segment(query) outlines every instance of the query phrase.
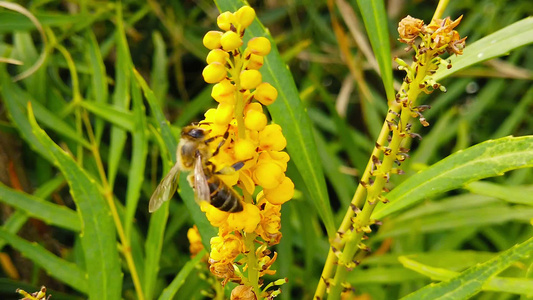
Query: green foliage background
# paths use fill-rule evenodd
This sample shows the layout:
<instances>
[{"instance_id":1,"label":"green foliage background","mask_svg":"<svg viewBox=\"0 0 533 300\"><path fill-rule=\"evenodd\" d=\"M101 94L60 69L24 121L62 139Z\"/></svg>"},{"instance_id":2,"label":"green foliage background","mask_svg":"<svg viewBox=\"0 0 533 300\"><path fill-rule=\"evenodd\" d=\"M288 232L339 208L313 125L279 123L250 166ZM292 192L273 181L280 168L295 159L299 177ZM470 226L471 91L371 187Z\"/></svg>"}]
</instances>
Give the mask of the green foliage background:
<instances>
[{"instance_id":1,"label":"green foliage background","mask_svg":"<svg viewBox=\"0 0 533 300\"><path fill-rule=\"evenodd\" d=\"M234 10L243 4L239 1L132 1L116 2L82 1L20 1L44 26L46 44L30 20L18 12L0 8L0 56L24 62L23 66L0 63L0 197L2 213L0 249L14 264L20 278L11 278L5 263L0 280L1 299L16 299L15 288L36 291L45 284L55 299L138 299L131 270L135 268L145 299L202 299L201 291L210 289L188 254L187 228L197 223L206 246L213 231L194 202L192 192L182 180L180 199L175 199L151 216L148 212L148 199L162 175L171 165L180 128L201 118L204 111L216 105L201 75L207 53L201 42L205 32L216 29L217 8ZM533 134L533 50L532 7L528 1L451 1L443 16L464 17L457 30L468 39L464 57L454 57L452 70L440 70L435 76L447 87L447 93L435 92L422 100L433 107L424 114L431 127L414 126L424 139L412 143L411 157L401 167L407 174L392 176L390 203L376 208L376 216L384 223L367 243L374 250L348 278L357 295L365 294L373 299L396 299L410 294L412 299L466 298L478 293L479 299L514 299L533 294L533 260L525 257L533 250L531 221L533 217ZM383 12L379 1L336 1L335 16L345 34L340 42L333 31L331 13L325 1L251 1L260 19L251 26L244 39L259 35L270 37L277 47L268 57L262 70L264 79L277 87L281 97L268 109L273 121L283 126L292 160L288 172L299 192L282 210L282 242L277 247L276 275L265 280L288 277L280 299L312 299L329 249L328 236L332 237L347 209L387 112L387 98L392 98L392 81L401 82L404 73L390 70L393 56L411 59L397 40L396 25L407 14L429 22L438 3L425 1L390 1ZM30 77L13 83L13 78L37 61L42 50L47 54L43 65ZM342 53L341 43L347 44L351 58ZM363 49L374 49L376 63ZM444 283L430 287L431 281ZM93 133L85 130L90 122Z\"/></svg>"}]
</instances>

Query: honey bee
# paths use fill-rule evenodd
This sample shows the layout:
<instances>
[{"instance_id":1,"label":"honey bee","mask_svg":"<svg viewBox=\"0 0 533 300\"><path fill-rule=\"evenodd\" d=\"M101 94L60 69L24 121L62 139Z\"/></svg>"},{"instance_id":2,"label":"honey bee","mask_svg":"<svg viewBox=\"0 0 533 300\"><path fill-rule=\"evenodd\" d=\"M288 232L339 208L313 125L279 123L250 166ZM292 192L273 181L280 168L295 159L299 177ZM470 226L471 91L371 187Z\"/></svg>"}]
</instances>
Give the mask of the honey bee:
<instances>
[{"instance_id":1,"label":"honey bee","mask_svg":"<svg viewBox=\"0 0 533 300\"><path fill-rule=\"evenodd\" d=\"M223 211L230 212L241 212L243 208L240 197L232 188L227 185L218 177L213 165L209 160L212 156L216 155L228 136L228 132L223 136L223 140L214 152L210 151L209 144L221 136L208 138L209 130L193 124L183 128L180 141L178 145L176 154L177 162L159 184L150 199L149 206L149 212L151 213L159 209L162 203L170 199L178 188L178 180L180 171L192 172L188 177L189 182L194 189L195 198L196 202L207 201L215 207ZM237 171L241 164L232 167Z\"/></svg>"}]
</instances>

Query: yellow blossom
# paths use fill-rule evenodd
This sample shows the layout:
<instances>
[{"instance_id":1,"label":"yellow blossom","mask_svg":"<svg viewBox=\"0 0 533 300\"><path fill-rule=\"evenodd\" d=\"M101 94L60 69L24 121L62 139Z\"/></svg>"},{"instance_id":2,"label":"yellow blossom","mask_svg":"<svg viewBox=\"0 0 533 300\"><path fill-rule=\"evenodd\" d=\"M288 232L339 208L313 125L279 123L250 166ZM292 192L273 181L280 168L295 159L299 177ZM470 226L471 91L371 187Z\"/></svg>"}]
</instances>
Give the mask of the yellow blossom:
<instances>
[{"instance_id":1,"label":"yellow blossom","mask_svg":"<svg viewBox=\"0 0 533 300\"><path fill-rule=\"evenodd\" d=\"M232 213L228 218L228 226L236 230L242 230L247 233L253 232L256 228L260 221L260 217L259 208L252 204L248 203L244 203L243 211L236 213Z\"/></svg>"}]
</instances>

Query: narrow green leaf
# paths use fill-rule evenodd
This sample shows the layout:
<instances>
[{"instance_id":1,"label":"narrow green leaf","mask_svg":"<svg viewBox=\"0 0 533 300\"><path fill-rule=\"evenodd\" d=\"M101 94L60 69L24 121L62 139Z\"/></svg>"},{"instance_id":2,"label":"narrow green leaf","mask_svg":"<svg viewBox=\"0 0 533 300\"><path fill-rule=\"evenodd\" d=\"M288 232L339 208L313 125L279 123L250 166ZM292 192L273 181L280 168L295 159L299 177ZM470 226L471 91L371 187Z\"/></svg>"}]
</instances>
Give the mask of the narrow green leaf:
<instances>
[{"instance_id":1,"label":"narrow green leaf","mask_svg":"<svg viewBox=\"0 0 533 300\"><path fill-rule=\"evenodd\" d=\"M122 287L122 276L116 241L115 229L109 208L95 182L68 154L52 141L36 122L30 105L28 111L28 117L35 136L52 158L51 162L60 169L70 187L71 194L82 220L82 226L81 241L84 252L88 273L89 297L93 299L116 299L120 298Z\"/></svg>"},{"instance_id":2,"label":"narrow green leaf","mask_svg":"<svg viewBox=\"0 0 533 300\"><path fill-rule=\"evenodd\" d=\"M76 212L64 206L60 206L31 195L17 191L8 187L1 183L0 184L0 201L24 211L30 216L43 221L48 224L53 225L77 232L81 230L81 225L79 217Z\"/></svg>"},{"instance_id":3,"label":"narrow green leaf","mask_svg":"<svg viewBox=\"0 0 533 300\"><path fill-rule=\"evenodd\" d=\"M463 69L486 60L508 54L512 50L525 45L529 44L533 42L533 17L529 17L516 22L485 37L471 44L467 44L462 55L451 56L450 59L453 67L450 69L446 68L446 64L442 64L433 77L437 81L447 77Z\"/></svg>"},{"instance_id":4,"label":"narrow green leaf","mask_svg":"<svg viewBox=\"0 0 533 300\"><path fill-rule=\"evenodd\" d=\"M483 285L482 290L487 291L493 291L529 295L533 294L533 280L520 278L506 278L496 277L488 279L486 283ZM444 281L449 280L454 277L459 275L460 273L446 269L433 267L419 262L404 256L400 256L398 259L405 267L419 273L429 277L433 280Z\"/></svg>"},{"instance_id":5,"label":"narrow green leaf","mask_svg":"<svg viewBox=\"0 0 533 300\"><path fill-rule=\"evenodd\" d=\"M2 227L10 233L15 234L19 231L26 222L29 217L27 213L21 210L16 210L4 223ZM58 176L40 186L34 193L34 196L40 198L44 199L50 196L57 188L64 183L64 179L60 176ZM5 241L0 240L0 251L5 245Z\"/></svg>"},{"instance_id":6,"label":"narrow green leaf","mask_svg":"<svg viewBox=\"0 0 533 300\"><path fill-rule=\"evenodd\" d=\"M504 186L497 184L489 182L483 181L473 182L464 187L471 192L475 194L488 196L495 197L502 200L512 203L526 204L527 205L533 206L533 197L531 196L533 193L533 186Z\"/></svg>"},{"instance_id":7,"label":"narrow green leaf","mask_svg":"<svg viewBox=\"0 0 533 300\"><path fill-rule=\"evenodd\" d=\"M453 154L421 172L414 175L392 190L386 197L391 203L385 204L379 203L371 217L380 219L395 212L417 203L422 200L436 195L443 192L458 188L470 182L484 178L501 175L510 170L529 167L533 166L533 136L526 136L522 137L508 137L484 142Z\"/></svg>"},{"instance_id":8,"label":"narrow green leaf","mask_svg":"<svg viewBox=\"0 0 533 300\"><path fill-rule=\"evenodd\" d=\"M503 252L494 258L482 264L477 265L468 269L457 276L447 281L442 282L438 284L431 284L401 299L467 299L480 292L489 279L507 268L516 261L529 255L533 250L533 237L521 244L519 244Z\"/></svg>"},{"instance_id":9,"label":"narrow green leaf","mask_svg":"<svg viewBox=\"0 0 533 300\"><path fill-rule=\"evenodd\" d=\"M21 238L14 234L8 232L4 229L0 227L0 238L6 241L10 245L45 270L53 277L67 284L73 288L79 291L87 294L89 291L89 283L88 285L86 274L74 264L58 257L36 243L31 243Z\"/></svg>"},{"instance_id":10,"label":"narrow green leaf","mask_svg":"<svg viewBox=\"0 0 533 300\"><path fill-rule=\"evenodd\" d=\"M161 300L170 300L174 298L178 291L180 287L184 284L185 280L190 274L194 269L197 264L202 260L207 253L205 249L200 252L192 259L186 263L177 275L173 280L170 285L165 288L162 293L158 299Z\"/></svg>"},{"instance_id":11,"label":"narrow green leaf","mask_svg":"<svg viewBox=\"0 0 533 300\"><path fill-rule=\"evenodd\" d=\"M137 81L141 87L141 88L148 103L151 111L156 121L156 128L158 133L160 133L171 156L173 161L176 161L175 152L177 147L177 143L175 138L171 131L170 126L168 121L165 117L154 93L149 87L143 77L134 69L133 72Z\"/></svg>"},{"instance_id":12,"label":"narrow green leaf","mask_svg":"<svg viewBox=\"0 0 533 300\"><path fill-rule=\"evenodd\" d=\"M102 104L107 103L108 99L108 90L106 69L98 43L94 34L91 30L87 30L85 35L87 46L86 55L92 73L91 80L91 90L95 103ZM100 142L104 127L104 121L98 118L95 121L94 129L96 141L100 144ZM83 105L86 101L82 101Z\"/></svg>"},{"instance_id":13,"label":"narrow green leaf","mask_svg":"<svg viewBox=\"0 0 533 300\"><path fill-rule=\"evenodd\" d=\"M380 75L382 79L386 93L388 101L392 101L396 95L393 87L392 64L390 45L390 39L388 29L388 25L387 14L383 0L374 0L370 1L364 0L357 0L358 6L361 12L367 33L369 39L374 53L380 69Z\"/></svg>"},{"instance_id":14,"label":"narrow green leaf","mask_svg":"<svg viewBox=\"0 0 533 300\"><path fill-rule=\"evenodd\" d=\"M94 102L83 101L80 102L81 106L98 116L112 124L130 132L134 132L134 115L130 111L118 108L114 106L106 104L102 104Z\"/></svg>"},{"instance_id":15,"label":"narrow green leaf","mask_svg":"<svg viewBox=\"0 0 533 300\"><path fill-rule=\"evenodd\" d=\"M157 31L153 33L152 38L154 46L154 50L153 59L150 82L151 82L151 88L154 92L157 99L161 106L164 106L165 100L166 99L169 85L168 74L168 58L166 52L166 45L164 40L160 32Z\"/></svg>"},{"instance_id":16,"label":"narrow green leaf","mask_svg":"<svg viewBox=\"0 0 533 300\"><path fill-rule=\"evenodd\" d=\"M140 88L137 82L132 82L131 88L132 92L134 119L134 129L132 133L132 152L130 162L130 168L128 174L128 183L126 193L126 199L125 230L126 236L130 235L131 229L134 222L135 211L137 210L137 206L141 193L142 184L144 180L145 167L148 150L147 129L146 113L141 94Z\"/></svg>"},{"instance_id":17,"label":"narrow green leaf","mask_svg":"<svg viewBox=\"0 0 533 300\"><path fill-rule=\"evenodd\" d=\"M89 147L89 143L77 134L75 130L71 126L38 102L34 100L32 96L18 85L11 82L11 79L5 78L7 80L2 80L2 91L14 122L18 124L19 131L29 127L28 125L24 126L25 120L18 120L26 114L26 107L28 102L31 102L34 109L36 118L47 127L64 136L77 142L82 144L85 147ZM36 143L34 147L39 147Z\"/></svg>"},{"instance_id":18,"label":"narrow green leaf","mask_svg":"<svg viewBox=\"0 0 533 300\"><path fill-rule=\"evenodd\" d=\"M124 28L122 12L122 6L118 4L115 11L116 17L116 30L115 34L116 44L117 58L115 67L116 71L115 87L113 97L113 105L122 110L128 110L130 105L130 97L131 67L132 63ZM116 177L120 160L123 152L127 137L126 132L120 127L114 126L111 128L109 148L108 169L108 180L111 187L113 187Z\"/></svg>"},{"instance_id":19,"label":"narrow green leaf","mask_svg":"<svg viewBox=\"0 0 533 300\"><path fill-rule=\"evenodd\" d=\"M498 224L503 224L511 221L527 223L533 218L533 208L530 207L518 206L509 207L508 205L500 203L496 203L488 207L477 207L470 209L455 211L451 209L442 213L399 222L392 220L383 226L376 238L382 239L388 237L417 233L426 233L447 230L458 230L462 228L466 228L486 226Z\"/></svg>"},{"instance_id":20,"label":"narrow green leaf","mask_svg":"<svg viewBox=\"0 0 533 300\"><path fill-rule=\"evenodd\" d=\"M265 57L262 69L263 81L271 84L278 90L278 99L267 107L275 123L280 125L287 140L287 149L292 159L304 180L312 200L320 215L330 238L335 237L335 226L322 168L316 162L320 160L313 134L312 124L299 97L298 91L291 74L279 53L268 30L256 19L246 30L245 37L248 39L252 37L265 37L269 39L272 46L270 54ZM217 0L215 2L220 11L234 11L247 4L240 0Z\"/></svg>"},{"instance_id":21,"label":"narrow green leaf","mask_svg":"<svg viewBox=\"0 0 533 300\"><path fill-rule=\"evenodd\" d=\"M50 155L44 148L40 141L35 136L28 121L25 108L18 105L17 97L24 97L19 86L13 83L5 69L5 64L0 64L0 75L2 84L0 90L3 99L11 120L15 125L21 136L31 148L45 158L50 159Z\"/></svg>"}]
</instances>

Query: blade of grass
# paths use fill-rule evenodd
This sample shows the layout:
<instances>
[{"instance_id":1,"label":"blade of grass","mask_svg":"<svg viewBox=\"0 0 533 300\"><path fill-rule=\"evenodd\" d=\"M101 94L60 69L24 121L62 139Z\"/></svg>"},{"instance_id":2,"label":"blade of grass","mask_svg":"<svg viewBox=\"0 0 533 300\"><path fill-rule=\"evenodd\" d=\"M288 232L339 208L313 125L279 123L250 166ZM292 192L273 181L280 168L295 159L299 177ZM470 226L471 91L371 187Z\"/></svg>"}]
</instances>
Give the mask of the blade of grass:
<instances>
[{"instance_id":1,"label":"blade of grass","mask_svg":"<svg viewBox=\"0 0 533 300\"><path fill-rule=\"evenodd\" d=\"M523 137L508 137L495 140L490 140L453 154L421 172L412 176L387 194L386 198L391 201L387 204L379 203L371 217L379 219L440 193L460 187L470 182L484 178L500 175L507 171L533 166L533 135Z\"/></svg>"},{"instance_id":2,"label":"blade of grass","mask_svg":"<svg viewBox=\"0 0 533 300\"><path fill-rule=\"evenodd\" d=\"M168 65L168 58L166 54L166 45L164 40L160 32L157 31L153 33L152 38L154 46L153 63L150 80L151 84L151 88L154 92L159 104L163 107L165 102L169 85L168 77L167 73Z\"/></svg>"},{"instance_id":3,"label":"blade of grass","mask_svg":"<svg viewBox=\"0 0 533 300\"><path fill-rule=\"evenodd\" d=\"M114 225L109 208L102 195L97 185L92 179L74 160L49 138L47 134L40 128L29 104L28 111L28 118L37 139L52 158L51 162L61 170L70 187L72 197L75 202L83 224L81 239L87 267L89 291L89 297L95 299L115 299L120 298L122 287L122 281L117 279L122 277L120 266Z\"/></svg>"},{"instance_id":4,"label":"blade of grass","mask_svg":"<svg viewBox=\"0 0 533 300\"><path fill-rule=\"evenodd\" d=\"M107 103L108 99L108 91L106 70L97 40L94 34L91 30L86 30L85 39L87 46L86 56L92 73L91 80L92 95L95 103L102 104ZM99 145L101 139L104 127L104 123L102 119L96 118L94 122L95 139ZM80 103L85 103L85 100Z\"/></svg>"},{"instance_id":5,"label":"blade of grass","mask_svg":"<svg viewBox=\"0 0 533 300\"><path fill-rule=\"evenodd\" d=\"M380 69L380 76L383 82L388 101L392 101L395 97L395 94L393 86L392 65L388 26L387 13L385 9L384 1L380 0L367 1L363 0L357 0L357 3L362 15L368 37L371 43L372 48Z\"/></svg>"},{"instance_id":6,"label":"blade of grass","mask_svg":"<svg viewBox=\"0 0 533 300\"><path fill-rule=\"evenodd\" d=\"M122 12L122 5L117 4L115 12L116 16L116 26L117 30L115 34L116 44L117 58L115 67L116 71L115 87L112 101L114 106L122 110L128 110L130 105L130 94L131 58L125 34ZM127 137L126 132L121 128L116 126L112 126L110 136L109 150L108 167L108 178L109 184L113 189L118 169L119 162L123 152Z\"/></svg>"},{"instance_id":7,"label":"blade of grass","mask_svg":"<svg viewBox=\"0 0 533 300\"><path fill-rule=\"evenodd\" d=\"M30 259L36 264L42 267L49 274L53 277L67 284L73 288L85 294L89 294L90 283L87 282L87 274L72 263L58 257L36 243L31 243L0 227L0 239L2 239L25 256Z\"/></svg>"},{"instance_id":8,"label":"blade of grass","mask_svg":"<svg viewBox=\"0 0 533 300\"><path fill-rule=\"evenodd\" d=\"M477 265L468 269L457 276L447 281L442 282L438 284L431 284L401 299L467 299L479 293L492 277L504 270L516 261L530 254L533 250L533 237L526 241L511 248L482 264Z\"/></svg>"},{"instance_id":9,"label":"blade of grass","mask_svg":"<svg viewBox=\"0 0 533 300\"><path fill-rule=\"evenodd\" d=\"M506 201L510 203L525 204L533 207L533 197L531 197L533 190L533 186L527 186L522 187L516 186L505 186L489 182L483 181L479 181L477 182L473 182L465 186L466 189L475 194L488 196L497 198Z\"/></svg>"},{"instance_id":10,"label":"blade of grass","mask_svg":"<svg viewBox=\"0 0 533 300\"><path fill-rule=\"evenodd\" d=\"M114 106L106 104L102 104L94 102L83 101L79 103L85 108L89 111L105 120L114 125L122 129L130 132L134 132L134 115L130 111L118 108Z\"/></svg>"},{"instance_id":11,"label":"blade of grass","mask_svg":"<svg viewBox=\"0 0 533 300\"><path fill-rule=\"evenodd\" d=\"M76 212L64 206L57 205L46 201L41 198L17 191L8 187L1 183L0 184L0 201L23 211L32 217L43 221L48 224L60 227L77 232L81 231L81 223L79 217Z\"/></svg>"},{"instance_id":12,"label":"blade of grass","mask_svg":"<svg viewBox=\"0 0 533 300\"><path fill-rule=\"evenodd\" d=\"M171 284L164 289L163 292L158 299L161 300L169 300L174 298L178 291L180 287L184 284L185 280L190 274L194 269L197 264L204 258L207 253L205 250L200 251L195 257L186 263L177 275L172 281Z\"/></svg>"},{"instance_id":13,"label":"blade of grass","mask_svg":"<svg viewBox=\"0 0 533 300\"><path fill-rule=\"evenodd\" d=\"M275 123L280 125L287 140L287 149L293 161L304 179L312 200L318 211L330 238L334 238L336 229L333 219L333 213L330 206L323 170L315 163L320 159L314 139L311 122L300 99L299 94L291 74L282 59L268 30L256 19L247 29L245 38L264 36L269 39L272 45L272 49L269 55L264 58L264 64L261 70L263 80L273 85L278 91L278 98L268 109ZM220 11L234 11L246 4L239 0L217 0L215 2Z\"/></svg>"}]
</instances>

